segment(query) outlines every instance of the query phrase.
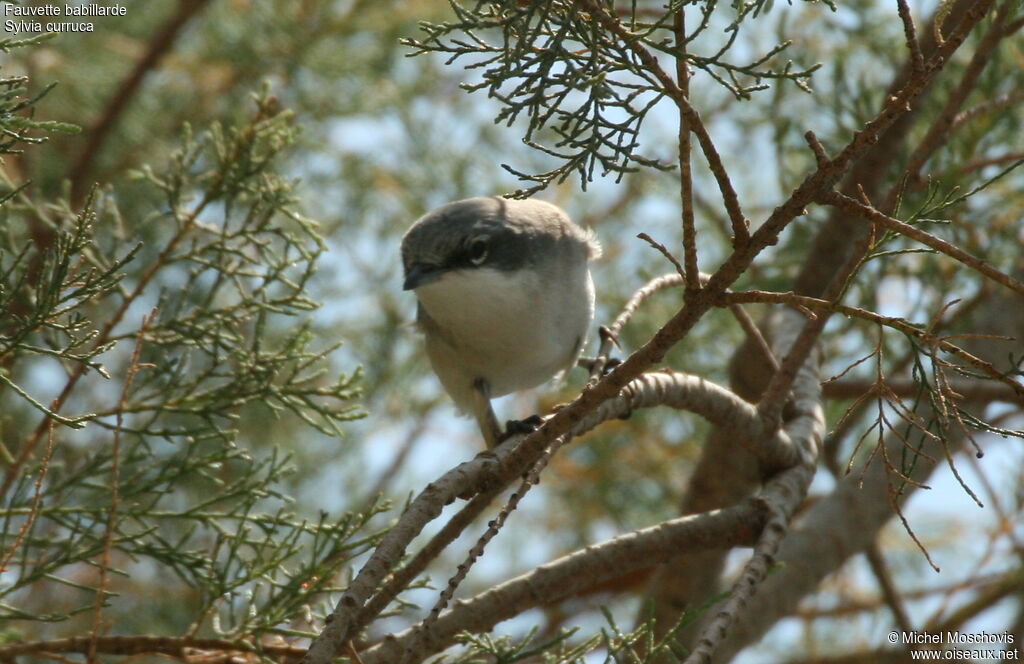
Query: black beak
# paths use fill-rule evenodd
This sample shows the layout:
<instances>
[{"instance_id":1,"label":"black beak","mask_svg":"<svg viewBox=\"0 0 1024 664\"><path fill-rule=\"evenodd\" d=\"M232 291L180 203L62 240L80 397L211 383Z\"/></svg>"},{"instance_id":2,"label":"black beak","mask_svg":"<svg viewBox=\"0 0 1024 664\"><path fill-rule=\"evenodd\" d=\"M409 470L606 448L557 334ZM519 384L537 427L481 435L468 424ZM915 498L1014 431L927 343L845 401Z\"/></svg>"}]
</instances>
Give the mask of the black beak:
<instances>
[{"instance_id":1,"label":"black beak","mask_svg":"<svg viewBox=\"0 0 1024 664\"><path fill-rule=\"evenodd\" d=\"M435 280L441 276L443 272L438 266L416 263L407 269L403 285L403 290L413 290L419 287Z\"/></svg>"}]
</instances>

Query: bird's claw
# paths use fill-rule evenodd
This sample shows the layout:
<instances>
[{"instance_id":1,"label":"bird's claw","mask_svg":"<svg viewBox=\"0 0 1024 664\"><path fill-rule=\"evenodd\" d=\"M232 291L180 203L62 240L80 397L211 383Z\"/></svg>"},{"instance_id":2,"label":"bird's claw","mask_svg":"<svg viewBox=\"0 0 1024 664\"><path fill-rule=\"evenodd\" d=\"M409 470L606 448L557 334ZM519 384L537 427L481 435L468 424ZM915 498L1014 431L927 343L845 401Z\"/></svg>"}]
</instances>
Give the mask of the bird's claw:
<instances>
[{"instance_id":1,"label":"bird's claw","mask_svg":"<svg viewBox=\"0 0 1024 664\"><path fill-rule=\"evenodd\" d=\"M501 436L499 440L502 442L515 435L522 434L528 434L534 432L544 423L544 419L539 415L535 414L521 420L510 420L506 422L505 432Z\"/></svg>"},{"instance_id":2,"label":"bird's claw","mask_svg":"<svg viewBox=\"0 0 1024 664\"><path fill-rule=\"evenodd\" d=\"M614 357L610 357L605 363L602 369L602 375L607 375L614 369L618 366L622 364L622 360L618 358Z\"/></svg>"}]
</instances>

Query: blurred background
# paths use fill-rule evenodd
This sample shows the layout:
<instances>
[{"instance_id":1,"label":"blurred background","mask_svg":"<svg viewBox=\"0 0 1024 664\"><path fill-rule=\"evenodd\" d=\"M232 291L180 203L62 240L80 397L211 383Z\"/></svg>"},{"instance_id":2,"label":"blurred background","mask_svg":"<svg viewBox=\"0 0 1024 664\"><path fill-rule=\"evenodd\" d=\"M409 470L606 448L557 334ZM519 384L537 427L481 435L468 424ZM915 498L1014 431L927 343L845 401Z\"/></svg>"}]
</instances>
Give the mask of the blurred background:
<instances>
[{"instance_id":1,"label":"blurred background","mask_svg":"<svg viewBox=\"0 0 1024 664\"><path fill-rule=\"evenodd\" d=\"M0 33L0 74L26 100L57 84L34 104L33 119L79 126L77 134L56 125L27 134L46 140L2 157L0 195L26 184L3 208L6 315L0 434L6 448L4 568L0 575L1 642L93 634L248 635L303 644L334 590L364 560L368 546L423 485L481 450L472 421L459 418L431 372L414 328L415 298L401 290L400 236L411 223L435 206L464 197L509 193L530 185L511 172L544 173L561 161L523 143L527 119L497 122L502 101L462 87L483 80L468 58L447 65L444 52L417 55L401 39L423 39L420 23L456 20L449 3L431 0L204 0L152 2L124 1L125 15L92 17L95 30L17 46L34 33ZM802 135L812 129L828 150L838 150L876 112L907 57L903 31L892 1L775 3L746 22L729 55L747 63L789 40L777 63L811 75L771 81L740 97L701 68L694 71L690 89L754 227L815 167ZM971 410L998 429L975 434L984 458L955 450L907 504L904 516L942 574L936 573L898 520L889 523L878 538L913 625L958 618L957 629L1021 634L1021 468L1021 406L996 395ZM460 591L468 595L585 545L675 516L708 428L696 417L657 409L602 426L558 455ZM606 254L592 269L598 294L597 324L608 324L635 289L673 266L635 234L642 232L680 252L679 171L641 168L582 180L577 172L537 193L597 232ZM897 243L866 267L850 291L850 304L922 324L941 317L946 334L1021 334L1021 304L950 261ZM1019 37L996 45L958 124L924 169L930 179L906 183L903 211L917 211L981 185L1020 160L1023 53ZM738 662L808 661L883 644L893 618L868 561L854 556ZM941 216L955 221L946 238L1008 272L1024 269L1024 183L1014 170ZM524 615L499 629L521 637L533 625L546 635L575 624L592 634L612 616L631 626L645 599L645 579L632 577L556 607ZM893 380L911 382L907 339L853 319L834 317L823 338L823 379L874 353ZM742 332L725 311L713 311L666 359L666 365L725 384ZM90 237L66 263L83 284L87 265L120 280L76 293L39 321L79 315L94 324L79 331L23 323L60 265L55 237L77 227ZM736 284L736 289L789 290L828 211L816 209L794 223ZM701 267L711 272L730 251L728 219L702 157L694 156L694 184ZM832 445L835 476L822 467L811 492L824 496L848 470L862 467L878 413L856 411ZM907 155L948 99L979 46L976 34L930 93L896 153ZM637 141L642 157L672 165L677 159L678 114L664 102L648 113ZM564 383L498 401L499 418L519 418L573 398L587 377L578 369ZM680 292L667 291L648 301L620 340L623 357L641 344L681 306ZM829 431L876 377L874 359L845 373L826 405ZM734 12L722 7L691 50L709 54L729 43ZM1024 347L991 339L982 342L1002 371L1018 370ZM369 640L407 623L418 611L402 607L370 626ZM480 530L475 530L440 559L432 576L440 584ZM48 432L43 414L57 400L73 425ZM84 360L73 356L99 338L115 343ZM405 599L429 606L437 590L411 589ZM909 3L922 25L938 3ZM885 170L896 183L902 161ZM98 610L96 587L108 593Z\"/></svg>"}]
</instances>

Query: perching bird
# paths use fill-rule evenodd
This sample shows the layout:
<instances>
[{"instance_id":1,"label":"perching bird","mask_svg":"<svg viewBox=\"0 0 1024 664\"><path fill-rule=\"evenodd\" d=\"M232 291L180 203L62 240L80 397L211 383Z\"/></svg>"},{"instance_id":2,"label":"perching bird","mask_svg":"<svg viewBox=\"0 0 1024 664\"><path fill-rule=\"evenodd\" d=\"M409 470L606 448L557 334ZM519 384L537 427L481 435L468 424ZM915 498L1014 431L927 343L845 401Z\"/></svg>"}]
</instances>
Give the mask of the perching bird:
<instances>
[{"instance_id":1,"label":"perching bird","mask_svg":"<svg viewBox=\"0 0 1024 664\"><path fill-rule=\"evenodd\" d=\"M426 350L436 375L461 412L475 416L489 449L503 438L489 399L539 385L576 364L594 314L594 291L587 261L599 257L601 249L592 233L577 226L556 206L542 201L479 197L449 203L419 218L404 236L401 249L404 272L404 290L413 290L418 300L417 322L426 339Z\"/></svg>"}]
</instances>

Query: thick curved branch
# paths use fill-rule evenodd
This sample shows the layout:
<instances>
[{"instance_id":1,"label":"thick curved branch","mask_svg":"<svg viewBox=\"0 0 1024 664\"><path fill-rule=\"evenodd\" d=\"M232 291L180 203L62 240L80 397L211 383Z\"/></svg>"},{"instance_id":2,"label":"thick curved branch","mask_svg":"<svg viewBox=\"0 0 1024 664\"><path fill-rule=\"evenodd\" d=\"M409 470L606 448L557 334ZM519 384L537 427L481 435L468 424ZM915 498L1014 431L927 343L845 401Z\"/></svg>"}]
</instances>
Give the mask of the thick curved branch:
<instances>
[{"instance_id":1,"label":"thick curved branch","mask_svg":"<svg viewBox=\"0 0 1024 664\"><path fill-rule=\"evenodd\" d=\"M732 437L758 459L766 475L797 465L805 459L800 446L784 429L773 432L767 427L757 408L727 389L702 378L677 372L662 371L645 374L629 385L619 398L608 401L594 412L600 422L619 417L637 408L664 406L696 413Z\"/></svg>"},{"instance_id":2,"label":"thick curved branch","mask_svg":"<svg viewBox=\"0 0 1024 664\"><path fill-rule=\"evenodd\" d=\"M744 615L745 607L763 583L781 545L788 533L791 520L806 496L813 478L825 431L825 424L816 348L801 346L813 342L820 332L819 321L807 321L797 312L789 310L776 313L772 339L777 351L787 351L783 366L795 357L798 363L793 370L790 395L792 413L782 429L795 444L800 453L798 463L770 482L769 487L780 491L766 491L763 497L768 519L749 560L735 583L725 604L704 625L686 664L704 664L710 661L736 621ZM760 405L757 409L765 421Z\"/></svg>"},{"instance_id":3,"label":"thick curved branch","mask_svg":"<svg viewBox=\"0 0 1024 664\"><path fill-rule=\"evenodd\" d=\"M397 523L384 538L344 594L317 642L337 644L338 649L352 637L356 625L366 624L373 617L364 608L373 593L402 557L411 541L457 497L472 491L483 483L493 492L493 486L503 486L522 474L529 467L518 460L523 438L519 437L456 467L427 486L410 504ZM772 434L766 431L755 407L723 388L701 378L676 372L657 372L641 376L613 399L609 399L578 422L570 434L574 436L594 428L604 421L620 418L639 408L666 406L696 413L745 440L758 441L753 451L767 468L778 469L794 466L801 460L800 452L783 430ZM374 602L374 609L384 609L380 602Z\"/></svg>"},{"instance_id":4,"label":"thick curved branch","mask_svg":"<svg viewBox=\"0 0 1024 664\"><path fill-rule=\"evenodd\" d=\"M391 637L360 655L364 663L397 661L401 655L412 662L450 646L460 631L483 631L526 610L569 597L600 582L679 556L684 553L756 543L756 552L745 587L751 592L764 576L790 518L802 502L812 478L816 455L824 432L824 419L820 404L820 390L813 365L802 370L794 387L795 416L787 425L787 431L775 435L774 441L786 440L786 449L791 451L790 436L799 441L798 463L772 477L761 495L731 507L699 515L682 517L583 549L494 588L447 611L423 631L412 628ZM706 409L702 414L724 426L761 430L761 421L754 407L731 393L697 377L661 372L643 376L620 398L609 402L593 415L596 420L648 404L675 406L702 404ZM749 596L748 592L735 592L736 612ZM728 623L734 618L733 612L720 613Z\"/></svg>"},{"instance_id":5,"label":"thick curved branch","mask_svg":"<svg viewBox=\"0 0 1024 664\"><path fill-rule=\"evenodd\" d=\"M766 492L768 498L750 499L738 505L708 513L677 518L646 529L639 530L575 552L497 586L471 599L459 602L443 614L426 633L417 635L415 629L409 629L392 636L360 654L364 664L396 662L403 654L416 660L452 645L456 636L463 631L479 632L489 630L499 623L532 608L556 602L576 594L600 582L667 560L684 552L731 546L752 545L761 532L768 519L767 501L780 500L793 478L784 472ZM406 646L417 640L419 647L415 652L406 652Z\"/></svg>"}]
</instances>

